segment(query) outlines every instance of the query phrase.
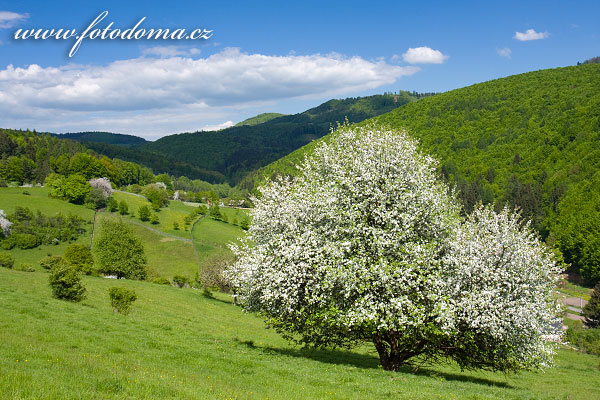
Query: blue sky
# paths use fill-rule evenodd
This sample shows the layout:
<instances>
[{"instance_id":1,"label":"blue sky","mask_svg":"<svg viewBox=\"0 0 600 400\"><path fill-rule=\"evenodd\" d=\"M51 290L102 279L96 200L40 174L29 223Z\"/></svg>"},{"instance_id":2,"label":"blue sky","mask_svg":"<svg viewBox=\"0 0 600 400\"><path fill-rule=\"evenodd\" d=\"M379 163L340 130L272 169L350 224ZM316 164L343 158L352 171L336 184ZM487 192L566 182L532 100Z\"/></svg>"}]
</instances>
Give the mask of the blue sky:
<instances>
[{"instance_id":1,"label":"blue sky","mask_svg":"<svg viewBox=\"0 0 600 400\"><path fill-rule=\"evenodd\" d=\"M296 113L331 99L401 90L445 91L505 76L534 70L572 65L600 54L600 1L405 2L396 0L375 2L330 1L274 2L267 1L163 2L134 2L0 1L0 127L25 128L56 132L100 130L134 134L150 139L174 133L226 126L261 112ZM84 40L74 57L67 56L75 40L14 40L16 29L47 28L84 30L103 10L110 14L97 26L103 28L113 21L113 28L128 29L145 16L141 28L204 28L214 31L209 40Z\"/></svg>"}]
</instances>

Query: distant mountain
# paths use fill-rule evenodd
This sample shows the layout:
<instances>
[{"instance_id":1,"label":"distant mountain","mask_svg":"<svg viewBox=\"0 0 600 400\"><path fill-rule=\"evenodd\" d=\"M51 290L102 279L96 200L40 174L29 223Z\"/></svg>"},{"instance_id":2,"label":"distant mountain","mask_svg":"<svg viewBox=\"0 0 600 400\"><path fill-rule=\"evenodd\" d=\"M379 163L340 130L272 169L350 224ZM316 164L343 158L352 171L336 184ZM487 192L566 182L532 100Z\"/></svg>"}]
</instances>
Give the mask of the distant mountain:
<instances>
[{"instance_id":1,"label":"distant mountain","mask_svg":"<svg viewBox=\"0 0 600 400\"><path fill-rule=\"evenodd\" d=\"M415 102L361 123L378 123L400 129L406 129L421 142L423 150L434 155L440 162L439 173L457 187L466 212L471 211L477 202L494 203L500 208L505 204L517 207L550 244L556 244L563 253L567 262L572 263L589 282L600 281L600 64L586 63L576 66L525 73L457 89ZM244 180L240 186L250 188L274 175L297 173L296 166L318 143L313 142L266 167ZM321 140L330 140L330 134Z\"/></svg>"},{"instance_id":2,"label":"distant mountain","mask_svg":"<svg viewBox=\"0 0 600 400\"><path fill-rule=\"evenodd\" d=\"M188 133L166 136L154 142L148 142L139 147L139 150L148 151L207 170L217 171L225 176L230 183L239 182L245 175L282 157L302 146L327 134L334 125L347 119L351 122L358 122L390 111L405 104L412 102L425 95L407 92L400 93L351 98L340 100L331 100L319 106L298 114L281 116L255 125L236 126L216 132L202 132Z\"/></svg>"},{"instance_id":3,"label":"distant mountain","mask_svg":"<svg viewBox=\"0 0 600 400\"><path fill-rule=\"evenodd\" d=\"M130 135L106 132L95 132L83 132L59 134L54 134L54 136L65 139L69 139L81 142L87 142L104 143L121 146L130 147L137 147L147 142L145 139L136 136Z\"/></svg>"},{"instance_id":4,"label":"distant mountain","mask_svg":"<svg viewBox=\"0 0 600 400\"><path fill-rule=\"evenodd\" d=\"M236 127L248 125L257 125L278 117L285 116L285 114L275 113L262 113L247 119L234 125Z\"/></svg>"}]
</instances>

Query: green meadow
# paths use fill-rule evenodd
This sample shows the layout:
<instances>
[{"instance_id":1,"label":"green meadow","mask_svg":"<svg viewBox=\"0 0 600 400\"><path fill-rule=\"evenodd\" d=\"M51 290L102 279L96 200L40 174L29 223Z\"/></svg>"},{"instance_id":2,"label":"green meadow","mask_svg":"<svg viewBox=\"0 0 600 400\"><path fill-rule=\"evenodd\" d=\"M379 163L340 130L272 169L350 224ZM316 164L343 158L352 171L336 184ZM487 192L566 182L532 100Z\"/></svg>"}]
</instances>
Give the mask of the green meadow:
<instances>
[{"instance_id":1,"label":"green meadow","mask_svg":"<svg viewBox=\"0 0 600 400\"><path fill-rule=\"evenodd\" d=\"M85 277L84 283L88 291L88 298L79 304L52 299L46 273L28 273L0 268L0 302L4 305L0 317L0 399L78 399L82 398L115 399L143 398L152 399L445 399L599 399L598 385L600 381L599 358L562 348L556 358L556 366L544 372L524 372L517 375L462 371L453 365L422 368L415 372L408 368L397 373L383 371L370 345L356 351L303 350L287 343L272 330L266 329L262 320L233 306L228 295L216 294L212 298L195 289L181 289L144 282ZM107 292L112 285L134 289L139 296L128 317L112 312Z\"/></svg>"}]
</instances>

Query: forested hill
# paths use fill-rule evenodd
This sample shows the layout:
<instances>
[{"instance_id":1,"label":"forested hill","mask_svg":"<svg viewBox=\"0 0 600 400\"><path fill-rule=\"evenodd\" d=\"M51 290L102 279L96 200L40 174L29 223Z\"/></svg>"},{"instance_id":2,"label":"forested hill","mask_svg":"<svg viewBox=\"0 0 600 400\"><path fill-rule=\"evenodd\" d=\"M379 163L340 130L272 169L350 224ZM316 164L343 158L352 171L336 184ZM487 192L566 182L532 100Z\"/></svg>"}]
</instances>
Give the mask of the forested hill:
<instances>
[{"instance_id":1,"label":"forested hill","mask_svg":"<svg viewBox=\"0 0 600 400\"><path fill-rule=\"evenodd\" d=\"M268 121L272 119L280 117L285 116L285 114L275 113L262 113L260 114L255 116L247 119L238 123L233 126L237 127L247 125L257 125Z\"/></svg>"},{"instance_id":2,"label":"forested hill","mask_svg":"<svg viewBox=\"0 0 600 400\"><path fill-rule=\"evenodd\" d=\"M494 202L500 206L507 203L520 208L526 217L533 220L535 227L548 242L557 245L562 251L567 261L576 266L590 282L600 280L600 64L589 63L577 66L532 72L495 80L440 94L407 105L363 123L381 123L396 128L406 128L421 142L424 150L433 154L440 160L440 172L447 180L456 184L467 213L478 200L484 203ZM258 181L279 172L293 173L293 166L315 147L312 143L263 169L254 179ZM244 185L252 187L252 180L248 179Z\"/></svg>"},{"instance_id":3,"label":"forested hill","mask_svg":"<svg viewBox=\"0 0 600 400\"><path fill-rule=\"evenodd\" d=\"M146 140L140 137L130 135L105 132L78 132L76 133L54 134L54 136L64 139L69 139L81 142L89 142L104 143L128 147L136 147L146 143Z\"/></svg>"},{"instance_id":4,"label":"forested hill","mask_svg":"<svg viewBox=\"0 0 600 400\"><path fill-rule=\"evenodd\" d=\"M237 182L248 173L280 158L300 147L328 133L331 127L347 118L351 122L357 122L386 112L417 99L421 94L406 92L340 100L331 100L319 106L298 114L281 116L256 125L246 125L234 127L215 132L205 132L187 133L167 136L139 147L140 150L150 151L180 162L184 162L204 169L217 171L225 175L230 182Z\"/></svg>"}]
</instances>

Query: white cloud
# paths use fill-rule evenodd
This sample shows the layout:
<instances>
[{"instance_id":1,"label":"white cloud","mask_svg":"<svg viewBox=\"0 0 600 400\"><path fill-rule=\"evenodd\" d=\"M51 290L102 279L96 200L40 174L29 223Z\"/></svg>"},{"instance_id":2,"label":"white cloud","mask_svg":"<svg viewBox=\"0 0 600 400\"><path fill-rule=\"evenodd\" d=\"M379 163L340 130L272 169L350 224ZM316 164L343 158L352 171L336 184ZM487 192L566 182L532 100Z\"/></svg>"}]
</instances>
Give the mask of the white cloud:
<instances>
[{"instance_id":1,"label":"white cloud","mask_svg":"<svg viewBox=\"0 0 600 400\"><path fill-rule=\"evenodd\" d=\"M404 61L413 64L441 64L450 57L446 55L439 51L440 50L435 50L428 47L418 47L416 48L409 48L402 56Z\"/></svg>"},{"instance_id":2,"label":"white cloud","mask_svg":"<svg viewBox=\"0 0 600 400\"><path fill-rule=\"evenodd\" d=\"M537 32L533 29L529 29L524 33L520 32L516 32L514 36L514 39L521 41L526 41L543 39L548 37L550 33L546 32Z\"/></svg>"},{"instance_id":3,"label":"white cloud","mask_svg":"<svg viewBox=\"0 0 600 400\"><path fill-rule=\"evenodd\" d=\"M21 14L9 11L0 11L0 29L6 28L10 28L27 19L30 16L27 13Z\"/></svg>"},{"instance_id":4,"label":"white cloud","mask_svg":"<svg viewBox=\"0 0 600 400\"><path fill-rule=\"evenodd\" d=\"M233 126L236 124L232 121L227 121L225 122L220 124L212 125L206 125L200 129L203 131L216 131L228 128Z\"/></svg>"},{"instance_id":5,"label":"white cloud","mask_svg":"<svg viewBox=\"0 0 600 400\"><path fill-rule=\"evenodd\" d=\"M511 57L511 53L512 53L511 49L506 47L506 48L501 49L497 49L497 54L503 57L510 59Z\"/></svg>"},{"instance_id":6,"label":"white cloud","mask_svg":"<svg viewBox=\"0 0 600 400\"><path fill-rule=\"evenodd\" d=\"M180 46L170 45L168 46L157 46L146 48L142 50L142 54L148 56L158 56L163 58L181 56L197 55L201 53L200 49L194 48L185 48Z\"/></svg>"},{"instance_id":7,"label":"white cloud","mask_svg":"<svg viewBox=\"0 0 600 400\"><path fill-rule=\"evenodd\" d=\"M28 128L59 131L89 129L104 129L136 134L148 137L185 130L196 130L206 125L214 125L229 120L236 120L241 110L253 108L260 104L271 104L292 99L326 99L351 95L392 83L401 77L416 73L420 68L413 66L399 66L366 60L360 57L346 57L338 55L274 56L241 53L238 49L229 48L208 57L195 59L178 56L161 58L145 57L116 61L104 66L82 65L67 65L59 67L42 67L34 64L24 68L9 66L0 71L0 113L3 117L3 127Z\"/></svg>"}]
</instances>

